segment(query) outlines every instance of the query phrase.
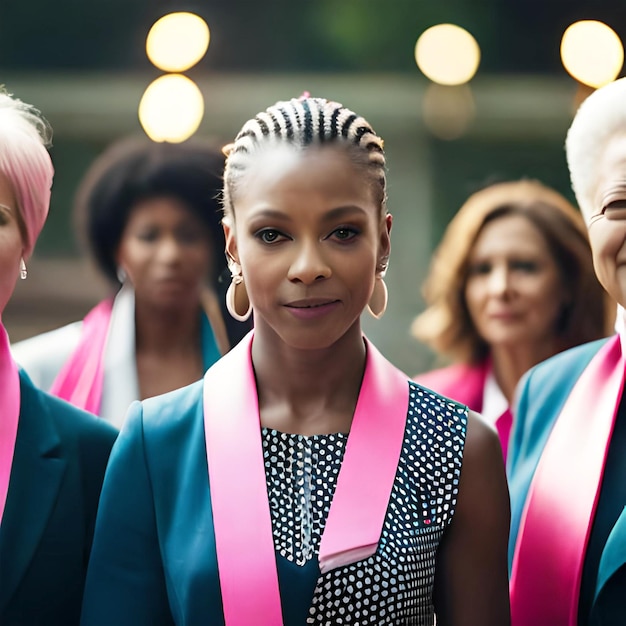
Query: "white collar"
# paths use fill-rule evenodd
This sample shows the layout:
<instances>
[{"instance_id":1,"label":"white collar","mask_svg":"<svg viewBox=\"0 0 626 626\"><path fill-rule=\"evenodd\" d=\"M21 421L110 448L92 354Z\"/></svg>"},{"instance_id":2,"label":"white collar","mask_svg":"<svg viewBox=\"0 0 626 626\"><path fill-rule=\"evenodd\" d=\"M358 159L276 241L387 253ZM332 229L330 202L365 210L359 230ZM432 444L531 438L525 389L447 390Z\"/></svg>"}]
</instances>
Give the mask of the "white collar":
<instances>
[{"instance_id":1,"label":"white collar","mask_svg":"<svg viewBox=\"0 0 626 626\"><path fill-rule=\"evenodd\" d=\"M615 324L615 331L619 334L622 352L622 355L626 355L626 310L618 303Z\"/></svg>"},{"instance_id":2,"label":"white collar","mask_svg":"<svg viewBox=\"0 0 626 626\"><path fill-rule=\"evenodd\" d=\"M483 390L483 400L481 414L488 422L494 424L509 407L509 404L498 384L493 373L493 369L489 367L487 373Z\"/></svg>"},{"instance_id":3,"label":"white collar","mask_svg":"<svg viewBox=\"0 0 626 626\"><path fill-rule=\"evenodd\" d=\"M139 388L136 359L135 322L135 298L133 289L128 280L122 287L116 296L114 301L104 355L104 372L102 396L100 413L101 417L120 428L125 418L127 409L132 402L139 399Z\"/></svg>"}]
</instances>

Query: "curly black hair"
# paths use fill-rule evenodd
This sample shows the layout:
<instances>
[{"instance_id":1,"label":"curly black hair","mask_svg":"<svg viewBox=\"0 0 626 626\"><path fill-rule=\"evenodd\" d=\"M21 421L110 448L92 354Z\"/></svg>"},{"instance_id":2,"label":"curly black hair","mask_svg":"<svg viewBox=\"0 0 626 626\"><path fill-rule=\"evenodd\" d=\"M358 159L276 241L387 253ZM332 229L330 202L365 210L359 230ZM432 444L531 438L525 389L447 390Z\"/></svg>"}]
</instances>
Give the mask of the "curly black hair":
<instances>
[{"instance_id":1,"label":"curly black hair","mask_svg":"<svg viewBox=\"0 0 626 626\"><path fill-rule=\"evenodd\" d=\"M215 283L226 270L220 199L222 191L224 159L221 149L201 140L191 140L178 144L152 142L149 138L131 137L114 143L97 158L86 173L76 193L74 209L76 223L80 236L100 269L113 283L118 284L115 256L131 211L142 200L158 197L170 197L178 199L207 226L212 248L214 275L209 278Z\"/></svg>"}]
</instances>

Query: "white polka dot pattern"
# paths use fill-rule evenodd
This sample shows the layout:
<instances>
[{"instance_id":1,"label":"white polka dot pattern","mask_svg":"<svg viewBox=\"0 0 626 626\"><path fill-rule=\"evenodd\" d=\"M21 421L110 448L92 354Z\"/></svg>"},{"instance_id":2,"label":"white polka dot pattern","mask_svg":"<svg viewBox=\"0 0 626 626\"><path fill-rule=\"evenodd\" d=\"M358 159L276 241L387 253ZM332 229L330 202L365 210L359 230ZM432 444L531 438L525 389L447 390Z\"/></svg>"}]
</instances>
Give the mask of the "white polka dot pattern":
<instances>
[{"instance_id":1,"label":"white polka dot pattern","mask_svg":"<svg viewBox=\"0 0 626 626\"><path fill-rule=\"evenodd\" d=\"M322 532L329 509L348 436L342 434L307 436L264 430L263 445L275 549L285 558L301 566L318 553Z\"/></svg>"},{"instance_id":2,"label":"white polka dot pattern","mask_svg":"<svg viewBox=\"0 0 626 626\"><path fill-rule=\"evenodd\" d=\"M433 590L436 554L441 536L452 518L456 504L467 422L467 409L434 394L414 383L410 383L410 400L402 451L377 552L365 560L329 571L318 579L306 624L395 625L430 626L434 624ZM333 494L347 438L344 434L309 437L264 431L266 472L276 551L300 565L318 554L320 538Z\"/></svg>"}]
</instances>

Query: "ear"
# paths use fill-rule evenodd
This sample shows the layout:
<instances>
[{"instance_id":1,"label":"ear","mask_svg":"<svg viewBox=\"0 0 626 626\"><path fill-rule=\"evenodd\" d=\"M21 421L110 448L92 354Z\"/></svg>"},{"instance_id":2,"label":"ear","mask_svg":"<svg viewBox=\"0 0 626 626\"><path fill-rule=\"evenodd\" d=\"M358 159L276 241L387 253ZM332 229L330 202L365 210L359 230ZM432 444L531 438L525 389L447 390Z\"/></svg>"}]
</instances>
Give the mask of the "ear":
<instances>
[{"instance_id":1,"label":"ear","mask_svg":"<svg viewBox=\"0 0 626 626\"><path fill-rule=\"evenodd\" d=\"M234 225L229 219L223 219L222 223L225 239L225 252L227 257L239 263L238 248L237 249L236 230Z\"/></svg>"},{"instance_id":2,"label":"ear","mask_svg":"<svg viewBox=\"0 0 626 626\"><path fill-rule=\"evenodd\" d=\"M387 265L391 249L390 233L392 228L393 218L391 214L387 213L382 219L379 237L378 266L383 265L381 264Z\"/></svg>"}]
</instances>

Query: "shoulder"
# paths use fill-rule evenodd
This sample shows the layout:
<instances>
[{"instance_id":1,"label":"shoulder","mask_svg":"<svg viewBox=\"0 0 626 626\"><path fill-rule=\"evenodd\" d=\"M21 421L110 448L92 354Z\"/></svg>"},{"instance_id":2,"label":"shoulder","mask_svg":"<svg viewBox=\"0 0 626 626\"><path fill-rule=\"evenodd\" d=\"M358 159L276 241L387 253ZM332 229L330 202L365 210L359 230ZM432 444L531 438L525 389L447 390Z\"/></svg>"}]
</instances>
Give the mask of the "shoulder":
<instances>
[{"instance_id":1,"label":"shoulder","mask_svg":"<svg viewBox=\"0 0 626 626\"><path fill-rule=\"evenodd\" d=\"M469 368L469 366L462 364L453 364L448 366L427 371L417 375L412 379L417 383L426 387L433 387L437 383L441 381L455 380L463 376Z\"/></svg>"},{"instance_id":2,"label":"shoulder","mask_svg":"<svg viewBox=\"0 0 626 626\"><path fill-rule=\"evenodd\" d=\"M596 354L609 339L600 339L561 352L531 368L522 378L518 385L514 412L516 421L514 428L518 431L522 428L528 428L526 421L533 419L535 415L541 414L541 421L546 423L546 408L556 416L575 383Z\"/></svg>"},{"instance_id":3,"label":"shoulder","mask_svg":"<svg viewBox=\"0 0 626 626\"><path fill-rule=\"evenodd\" d=\"M550 427L551 419L557 416L572 388L592 359L608 339L602 339L574 347L549 358L530 369L522 378L517 387L514 408L515 419L513 436L510 442L517 446L521 434L534 440L541 440L534 431L533 422L537 421L542 431Z\"/></svg>"},{"instance_id":4,"label":"shoulder","mask_svg":"<svg viewBox=\"0 0 626 626\"><path fill-rule=\"evenodd\" d=\"M46 389L50 387L62 366L77 346L80 339L82 327L82 321L78 321L51 331L43 333L11 345L11 350L14 360L27 372L37 386Z\"/></svg>"},{"instance_id":5,"label":"shoulder","mask_svg":"<svg viewBox=\"0 0 626 626\"><path fill-rule=\"evenodd\" d=\"M166 451L168 455L175 454L184 454L190 445L196 445L198 437L204 441L203 378L195 383L173 391L141 401L134 402L130 407L120 435L121 440L131 442L140 439L147 454L153 455L156 460Z\"/></svg>"},{"instance_id":6,"label":"shoulder","mask_svg":"<svg viewBox=\"0 0 626 626\"><path fill-rule=\"evenodd\" d=\"M418 375L414 379L419 385L433 390L469 406L475 410L480 410L482 403L482 397L487 368L486 363L482 362L477 364L455 364Z\"/></svg>"},{"instance_id":7,"label":"shoulder","mask_svg":"<svg viewBox=\"0 0 626 626\"><path fill-rule=\"evenodd\" d=\"M501 444L496 430L494 426L486 421L479 413L472 411L468 411L467 426L467 433L464 456L465 461L476 462L480 459L484 459L485 455L490 456L498 462L504 467Z\"/></svg>"},{"instance_id":8,"label":"shoulder","mask_svg":"<svg viewBox=\"0 0 626 626\"><path fill-rule=\"evenodd\" d=\"M201 380L189 386L145 400L133 402L129 408L123 425L112 452L107 473L125 482L127 476L144 475L154 489L160 492L162 498L176 500L181 491L181 485L187 485L193 477L207 476L207 469L202 392L203 385Z\"/></svg>"},{"instance_id":9,"label":"shoulder","mask_svg":"<svg viewBox=\"0 0 626 626\"><path fill-rule=\"evenodd\" d=\"M458 513L469 521L468 514L474 517L491 508L496 524L504 523L508 532L510 517L509 499L502 450L498 435L494 427L485 421L481 415L473 411L469 411L467 423L467 432L463 454L463 459L459 489L459 500ZM503 544L505 554L506 539Z\"/></svg>"},{"instance_id":10,"label":"shoulder","mask_svg":"<svg viewBox=\"0 0 626 626\"><path fill-rule=\"evenodd\" d=\"M530 369L522 380L522 385L529 385L532 379L532 387L542 387L546 390L546 384L550 388L557 387L562 389L564 381L574 382L584 370L595 355L610 338L604 338L568 349L549 358Z\"/></svg>"},{"instance_id":11,"label":"shoulder","mask_svg":"<svg viewBox=\"0 0 626 626\"><path fill-rule=\"evenodd\" d=\"M117 436L117 430L108 423L101 419L37 388L32 382L26 373L22 371L20 375L21 389L21 418L29 419L31 415L35 415L39 421L47 418L54 427L64 446L75 446L83 451L88 453L94 447L111 448Z\"/></svg>"},{"instance_id":12,"label":"shoulder","mask_svg":"<svg viewBox=\"0 0 626 626\"><path fill-rule=\"evenodd\" d=\"M462 456L462 452L466 436L468 415L469 411L466 405L421 386L413 381L409 381L410 392L409 397L408 426L409 431L413 431L415 441L428 433L432 444L438 446L448 446L452 441L454 445L459 445L458 450ZM418 436L418 432L423 434Z\"/></svg>"},{"instance_id":13,"label":"shoulder","mask_svg":"<svg viewBox=\"0 0 626 626\"><path fill-rule=\"evenodd\" d=\"M174 428L178 425L187 421L202 408L203 392L203 379L191 384L167 393L144 400L141 404L144 421L150 430Z\"/></svg>"},{"instance_id":14,"label":"shoulder","mask_svg":"<svg viewBox=\"0 0 626 626\"><path fill-rule=\"evenodd\" d=\"M17 362L21 363L20 358L24 359L29 358L33 359L42 358L41 349L51 349L58 348L63 350L67 348L67 343L77 341L80 336L83 321L80 320L61 327L12 344L11 351Z\"/></svg>"}]
</instances>

